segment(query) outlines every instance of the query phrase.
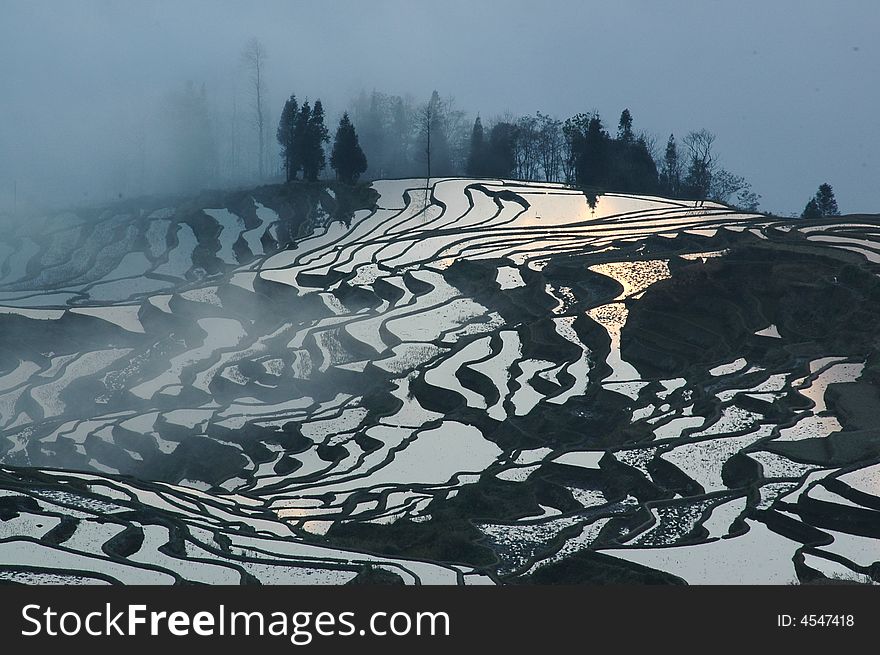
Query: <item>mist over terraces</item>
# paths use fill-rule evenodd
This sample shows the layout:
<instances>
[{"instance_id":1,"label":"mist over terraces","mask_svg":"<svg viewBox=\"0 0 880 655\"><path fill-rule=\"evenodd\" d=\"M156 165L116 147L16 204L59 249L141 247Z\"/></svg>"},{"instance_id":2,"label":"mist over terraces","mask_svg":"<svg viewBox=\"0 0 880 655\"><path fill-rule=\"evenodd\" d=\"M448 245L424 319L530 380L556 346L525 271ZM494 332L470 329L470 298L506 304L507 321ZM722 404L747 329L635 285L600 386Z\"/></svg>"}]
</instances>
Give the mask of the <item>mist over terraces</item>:
<instances>
[{"instance_id":1,"label":"mist over terraces","mask_svg":"<svg viewBox=\"0 0 880 655\"><path fill-rule=\"evenodd\" d=\"M641 585L880 584L880 218L877 209L878 8L865 3L692 3L678 9L646 2L416 2L385 0L135 3L98 1L5 0L0 21L0 505L0 584ZM316 613L321 594L279 598L282 613L246 610L247 593L209 592L207 612L151 612L152 629L184 619L200 639L200 616L255 638L261 632L301 646L318 637L381 636L365 612L372 602L393 636L451 636L472 644L464 624L525 649L532 624L537 647L580 630L581 587L574 602L450 602L434 613L429 589L401 613L378 592ZM731 613L689 596L694 605L648 602L639 622L650 639L686 614L694 625L756 617L771 630L797 626L812 639L819 628L869 626L853 608L795 607L762 592ZM640 612L628 590L625 602L592 604L592 621L608 633ZM90 631L88 618L27 604L21 619L52 637L52 619ZM129 607L132 627L140 624L141 598Z\"/></svg>"},{"instance_id":2,"label":"mist over terraces","mask_svg":"<svg viewBox=\"0 0 880 655\"><path fill-rule=\"evenodd\" d=\"M170 205L131 200L89 212L54 215L4 233L0 247L0 556L3 580L34 582L345 583L374 566L405 583L706 582L791 582L843 576L876 579L878 460L877 413L878 217L783 219L739 211L719 203L614 193L591 193L560 183L458 178L380 180L364 186L304 182L206 194Z\"/></svg>"}]
</instances>

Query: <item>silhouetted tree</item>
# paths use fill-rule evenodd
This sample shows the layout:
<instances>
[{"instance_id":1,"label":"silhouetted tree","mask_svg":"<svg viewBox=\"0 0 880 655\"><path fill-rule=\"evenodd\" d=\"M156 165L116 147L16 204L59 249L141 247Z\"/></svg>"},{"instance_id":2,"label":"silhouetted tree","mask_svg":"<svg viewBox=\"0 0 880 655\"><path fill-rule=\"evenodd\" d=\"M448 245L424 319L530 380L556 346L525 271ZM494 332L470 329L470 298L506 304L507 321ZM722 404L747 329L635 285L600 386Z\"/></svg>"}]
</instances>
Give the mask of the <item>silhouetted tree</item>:
<instances>
[{"instance_id":1,"label":"silhouetted tree","mask_svg":"<svg viewBox=\"0 0 880 655\"><path fill-rule=\"evenodd\" d=\"M603 186L607 180L609 157L609 147L610 137L604 129L599 113L594 113L590 118L576 160L576 177L578 186Z\"/></svg>"},{"instance_id":2,"label":"silhouetted tree","mask_svg":"<svg viewBox=\"0 0 880 655\"><path fill-rule=\"evenodd\" d=\"M359 144L357 133L346 111L343 115L336 132L330 160L331 166L335 171L339 180L348 184L354 184L362 173L367 170L367 160Z\"/></svg>"},{"instance_id":3,"label":"silhouetted tree","mask_svg":"<svg viewBox=\"0 0 880 655\"><path fill-rule=\"evenodd\" d=\"M617 186L611 187L623 191L635 193L656 193L658 189L658 174L656 164L644 137L640 137L633 142L622 141L618 147L622 147L624 160L623 175Z\"/></svg>"},{"instance_id":4,"label":"silhouetted tree","mask_svg":"<svg viewBox=\"0 0 880 655\"><path fill-rule=\"evenodd\" d=\"M632 128L633 120L630 112L628 108L627 108L622 111L619 121L617 138L622 142L627 144L634 141L634 137Z\"/></svg>"},{"instance_id":5,"label":"silhouetted tree","mask_svg":"<svg viewBox=\"0 0 880 655\"><path fill-rule=\"evenodd\" d=\"M426 198L427 194L428 183L431 178L431 166L433 159L432 146L431 142L432 140L434 116L432 112L432 108L430 104L425 104L419 111L418 119L420 148L419 149L420 158L425 162Z\"/></svg>"},{"instance_id":6,"label":"silhouetted tree","mask_svg":"<svg viewBox=\"0 0 880 655\"><path fill-rule=\"evenodd\" d=\"M642 135L636 138L633 131L633 118L627 108L621 114L618 130L618 139L607 139L605 145L606 161L596 183L604 186L611 190L635 193L655 193L658 185L657 167L646 136Z\"/></svg>"},{"instance_id":7,"label":"silhouetted tree","mask_svg":"<svg viewBox=\"0 0 880 655\"><path fill-rule=\"evenodd\" d=\"M720 169L713 173L707 197L715 201L722 203L728 203L733 196L749 186L748 182L742 177L733 174L724 169Z\"/></svg>"},{"instance_id":8,"label":"silhouetted tree","mask_svg":"<svg viewBox=\"0 0 880 655\"><path fill-rule=\"evenodd\" d=\"M589 123L589 116L580 113L565 120L562 126L563 143L562 164L564 178L567 184L577 184L577 159L583 147L583 143L586 137L587 127Z\"/></svg>"},{"instance_id":9,"label":"silhouetted tree","mask_svg":"<svg viewBox=\"0 0 880 655\"><path fill-rule=\"evenodd\" d=\"M827 183L823 183L819 188L816 194L807 204L802 214L802 218L818 218L830 216L838 216L840 213L832 187Z\"/></svg>"},{"instance_id":10,"label":"silhouetted tree","mask_svg":"<svg viewBox=\"0 0 880 655\"><path fill-rule=\"evenodd\" d=\"M508 178L513 176L516 169L516 126L508 122L498 122L491 128L489 139L486 160L486 174L493 177Z\"/></svg>"},{"instance_id":11,"label":"silhouetted tree","mask_svg":"<svg viewBox=\"0 0 880 655\"><path fill-rule=\"evenodd\" d=\"M538 111L537 115L538 125L538 151L542 170L547 181L554 182L559 180L560 169L562 165L563 149L563 144L561 128L561 122Z\"/></svg>"},{"instance_id":12,"label":"silhouetted tree","mask_svg":"<svg viewBox=\"0 0 880 655\"><path fill-rule=\"evenodd\" d=\"M737 194L734 204L738 209L745 211L757 211L760 203L761 195L752 191L750 184L747 187L740 190Z\"/></svg>"},{"instance_id":13,"label":"silhouetted tree","mask_svg":"<svg viewBox=\"0 0 880 655\"><path fill-rule=\"evenodd\" d=\"M815 198L817 206L822 216L837 216L840 214L836 199L834 195L832 187L827 183L823 183L818 190Z\"/></svg>"},{"instance_id":14,"label":"silhouetted tree","mask_svg":"<svg viewBox=\"0 0 880 655\"><path fill-rule=\"evenodd\" d=\"M484 135L484 131L480 117L478 115L473 125L470 142L470 151L468 157L466 168L467 175L475 177L481 177L485 175L486 144Z\"/></svg>"},{"instance_id":15,"label":"silhouetted tree","mask_svg":"<svg viewBox=\"0 0 880 655\"><path fill-rule=\"evenodd\" d=\"M305 100L302 104L295 120L292 141L291 168L295 179L297 171L303 168L305 160L305 153L309 136L309 128L312 110L309 101Z\"/></svg>"},{"instance_id":16,"label":"silhouetted tree","mask_svg":"<svg viewBox=\"0 0 880 655\"><path fill-rule=\"evenodd\" d=\"M296 179L297 171L295 167L296 155L295 129L299 112L299 107L295 95L291 95L283 107L276 135L281 148L281 155L286 175L286 182Z\"/></svg>"},{"instance_id":17,"label":"silhouetted tree","mask_svg":"<svg viewBox=\"0 0 880 655\"><path fill-rule=\"evenodd\" d=\"M441 177L465 173L472 176L494 176L533 180L564 181L587 189L641 193L661 193L676 197L700 199L718 199L744 209L755 210L760 196L752 192L746 180L720 169L713 147L716 135L704 130L690 133L679 142L670 134L665 150L659 153L654 136L635 130L632 112L627 107L621 112L615 137L610 136L597 112L576 115L562 122L540 112L527 116L504 115L490 130L480 117L465 126L462 112L454 108L454 98L441 98L435 90L428 102L416 107L412 100L374 92L361 94L353 103L350 116L359 127L360 144L369 162L368 176L412 176Z\"/></svg>"},{"instance_id":18,"label":"silhouetted tree","mask_svg":"<svg viewBox=\"0 0 880 655\"><path fill-rule=\"evenodd\" d=\"M683 191L686 196L695 199L705 199L709 196L712 182L712 177L716 167L716 158L713 150L713 146L716 136L712 133L704 129L697 132L691 132L685 137L684 142L688 150L689 158L687 173L683 185Z\"/></svg>"},{"instance_id":19,"label":"silhouetted tree","mask_svg":"<svg viewBox=\"0 0 880 655\"><path fill-rule=\"evenodd\" d=\"M324 123L324 114L321 100L316 100L310 114L306 128L302 151L302 165L304 178L309 181L316 181L320 172L326 167L326 161L323 144L329 141L329 133Z\"/></svg>"},{"instance_id":20,"label":"silhouetted tree","mask_svg":"<svg viewBox=\"0 0 880 655\"><path fill-rule=\"evenodd\" d=\"M821 218L822 214L818 206L818 204L815 198L813 198L808 201L802 214L802 218L808 219L812 219Z\"/></svg>"},{"instance_id":21,"label":"silhouetted tree","mask_svg":"<svg viewBox=\"0 0 880 655\"><path fill-rule=\"evenodd\" d=\"M675 197L679 195L681 190L681 164L674 135L670 134L666 147L660 175L660 184L663 193Z\"/></svg>"},{"instance_id":22,"label":"silhouetted tree","mask_svg":"<svg viewBox=\"0 0 880 655\"><path fill-rule=\"evenodd\" d=\"M539 131L537 118L530 116L522 116L516 122L515 145L516 160L517 164L515 174L518 179L531 180L537 179L540 165L539 152Z\"/></svg>"},{"instance_id":23,"label":"silhouetted tree","mask_svg":"<svg viewBox=\"0 0 880 655\"><path fill-rule=\"evenodd\" d=\"M731 204L739 209L746 211L757 211L760 197L751 190L751 184L741 176L735 175L724 169L720 168L713 172L710 185L708 197L720 203Z\"/></svg>"}]
</instances>

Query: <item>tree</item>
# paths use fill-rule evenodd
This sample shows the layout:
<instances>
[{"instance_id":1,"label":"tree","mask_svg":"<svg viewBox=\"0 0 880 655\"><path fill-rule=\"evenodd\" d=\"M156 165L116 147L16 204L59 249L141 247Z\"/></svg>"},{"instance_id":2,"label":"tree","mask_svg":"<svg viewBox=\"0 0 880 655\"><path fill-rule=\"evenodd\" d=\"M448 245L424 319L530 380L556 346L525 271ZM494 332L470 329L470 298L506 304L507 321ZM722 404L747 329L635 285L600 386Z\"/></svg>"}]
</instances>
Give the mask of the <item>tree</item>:
<instances>
[{"instance_id":1,"label":"tree","mask_svg":"<svg viewBox=\"0 0 880 655\"><path fill-rule=\"evenodd\" d=\"M293 142L291 166L295 178L296 172L303 168L305 160L305 154L309 137L309 128L312 110L309 101L305 100L301 106L295 121L292 142Z\"/></svg>"},{"instance_id":2,"label":"tree","mask_svg":"<svg viewBox=\"0 0 880 655\"><path fill-rule=\"evenodd\" d=\"M468 157L466 168L467 175L474 177L482 177L485 173L486 146L483 127L481 119L478 115L473 125L470 142L470 151Z\"/></svg>"},{"instance_id":3,"label":"tree","mask_svg":"<svg viewBox=\"0 0 880 655\"><path fill-rule=\"evenodd\" d=\"M427 189L431 176L432 153L431 140L434 129L434 115L430 102L419 110L418 120L419 138L420 147L419 152L426 165L426 203L427 201Z\"/></svg>"},{"instance_id":4,"label":"tree","mask_svg":"<svg viewBox=\"0 0 880 655\"><path fill-rule=\"evenodd\" d=\"M329 133L324 123L324 115L322 103L318 98L311 110L304 127L305 134L302 149L302 166L304 178L309 181L316 181L320 172L326 167L326 161L323 144L329 141Z\"/></svg>"},{"instance_id":5,"label":"tree","mask_svg":"<svg viewBox=\"0 0 880 655\"><path fill-rule=\"evenodd\" d=\"M562 164L563 148L561 127L562 125L560 121L538 111L537 115L538 123L538 150L541 166L545 179L550 182L559 182L560 169Z\"/></svg>"},{"instance_id":6,"label":"tree","mask_svg":"<svg viewBox=\"0 0 880 655\"><path fill-rule=\"evenodd\" d=\"M453 174L449 137L449 101L443 101L435 89L430 99L420 110L418 114L418 150L422 160L426 163L426 178L447 176Z\"/></svg>"},{"instance_id":7,"label":"tree","mask_svg":"<svg viewBox=\"0 0 880 655\"><path fill-rule=\"evenodd\" d=\"M508 122L501 122L494 124L490 132L486 160L486 174L493 177L506 178L512 177L515 171L517 163L516 158L516 126Z\"/></svg>"},{"instance_id":8,"label":"tree","mask_svg":"<svg viewBox=\"0 0 880 655\"><path fill-rule=\"evenodd\" d=\"M678 196L680 192L682 171L674 135L670 134L666 147L661 170L660 180L661 188L664 193L674 197Z\"/></svg>"},{"instance_id":9,"label":"tree","mask_svg":"<svg viewBox=\"0 0 880 655\"><path fill-rule=\"evenodd\" d=\"M815 197L817 206L822 216L838 216L840 213L832 187L827 183L823 183L819 188Z\"/></svg>"},{"instance_id":10,"label":"tree","mask_svg":"<svg viewBox=\"0 0 880 655\"><path fill-rule=\"evenodd\" d=\"M822 214L818 206L818 204L815 198L813 198L808 201L802 214L802 218L808 219L812 219L821 218Z\"/></svg>"},{"instance_id":11,"label":"tree","mask_svg":"<svg viewBox=\"0 0 880 655\"><path fill-rule=\"evenodd\" d=\"M651 152L649 144L644 137L640 137L633 142L622 142L626 165L624 169L625 175L623 182L618 188L634 193L656 193L658 186L658 174L655 160Z\"/></svg>"},{"instance_id":12,"label":"tree","mask_svg":"<svg viewBox=\"0 0 880 655\"><path fill-rule=\"evenodd\" d=\"M517 179L532 180L537 179L540 164L539 153L539 131L537 118L531 116L522 116L516 122L515 152L517 165L516 170Z\"/></svg>"},{"instance_id":13,"label":"tree","mask_svg":"<svg viewBox=\"0 0 880 655\"><path fill-rule=\"evenodd\" d=\"M689 159L688 170L682 189L689 198L704 200L709 196L712 182L712 177L716 168L716 158L713 150L713 146L716 136L712 133L704 129L697 132L691 132L684 138L684 143L688 150Z\"/></svg>"},{"instance_id":14,"label":"tree","mask_svg":"<svg viewBox=\"0 0 880 655\"><path fill-rule=\"evenodd\" d=\"M653 153L653 138L643 134L636 138L633 129L633 120L629 110L625 109L622 113L619 122L617 139L606 141L606 161L600 176L602 184L609 189L619 191L633 193L656 193L658 185L657 167Z\"/></svg>"},{"instance_id":15,"label":"tree","mask_svg":"<svg viewBox=\"0 0 880 655\"><path fill-rule=\"evenodd\" d=\"M264 47L258 39L252 38L246 44L241 56L242 62L249 75L250 89L252 99L253 119L253 124L258 136L258 176L262 179L265 173L265 130L266 120L264 108L265 94L264 68L267 55Z\"/></svg>"},{"instance_id":16,"label":"tree","mask_svg":"<svg viewBox=\"0 0 880 655\"><path fill-rule=\"evenodd\" d=\"M816 194L807 204L802 214L802 218L819 218L831 216L838 216L840 213L832 188L828 183L823 183L819 188Z\"/></svg>"},{"instance_id":17,"label":"tree","mask_svg":"<svg viewBox=\"0 0 880 655\"><path fill-rule=\"evenodd\" d=\"M737 208L743 211L748 211L752 212L757 211L760 203L761 195L754 193L749 184L747 187L740 190L737 195L736 201L734 204Z\"/></svg>"},{"instance_id":18,"label":"tree","mask_svg":"<svg viewBox=\"0 0 880 655\"><path fill-rule=\"evenodd\" d=\"M281 148L281 154L286 174L286 182L296 179L298 169L295 165L297 158L295 135L299 108L295 95L291 95L284 105L276 135Z\"/></svg>"},{"instance_id":19,"label":"tree","mask_svg":"<svg viewBox=\"0 0 880 655\"><path fill-rule=\"evenodd\" d=\"M330 159L331 166L336 172L338 179L347 184L354 184L357 180L367 169L367 160L359 144L357 133L346 111L343 115L336 132Z\"/></svg>"},{"instance_id":20,"label":"tree","mask_svg":"<svg viewBox=\"0 0 880 655\"><path fill-rule=\"evenodd\" d=\"M751 184L742 177L731 173L725 169L721 168L714 172L712 176L708 197L720 203L731 204L742 211L756 211L759 204L760 196L752 191Z\"/></svg>"},{"instance_id":21,"label":"tree","mask_svg":"<svg viewBox=\"0 0 880 655\"><path fill-rule=\"evenodd\" d=\"M583 146L589 120L589 116L580 113L565 120L562 126L563 148L561 164L565 181L569 184L577 184L577 157Z\"/></svg>"},{"instance_id":22,"label":"tree","mask_svg":"<svg viewBox=\"0 0 880 655\"><path fill-rule=\"evenodd\" d=\"M633 120L631 114L628 108L627 108L622 111L619 121L617 138L622 142L628 144L634 141L634 137L632 128Z\"/></svg>"},{"instance_id":23,"label":"tree","mask_svg":"<svg viewBox=\"0 0 880 655\"><path fill-rule=\"evenodd\" d=\"M604 129L599 113L594 113L590 118L576 160L576 177L578 186L602 186L606 184L609 160L609 147L610 137Z\"/></svg>"},{"instance_id":24,"label":"tree","mask_svg":"<svg viewBox=\"0 0 880 655\"><path fill-rule=\"evenodd\" d=\"M719 203L728 203L731 197L743 190L748 188L749 184L743 177L735 175L724 169L720 169L713 174L711 179L709 191L707 197Z\"/></svg>"}]
</instances>

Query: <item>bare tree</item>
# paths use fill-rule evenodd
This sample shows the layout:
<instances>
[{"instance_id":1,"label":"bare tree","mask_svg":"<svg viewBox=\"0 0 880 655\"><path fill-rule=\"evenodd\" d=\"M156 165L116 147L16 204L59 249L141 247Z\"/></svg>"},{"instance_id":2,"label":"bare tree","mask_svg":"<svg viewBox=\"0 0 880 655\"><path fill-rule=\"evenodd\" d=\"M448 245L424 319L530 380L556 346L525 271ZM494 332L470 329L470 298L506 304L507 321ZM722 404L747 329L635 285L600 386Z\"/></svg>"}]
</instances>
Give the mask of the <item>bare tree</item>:
<instances>
[{"instance_id":1,"label":"bare tree","mask_svg":"<svg viewBox=\"0 0 880 655\"><path fill-rule=\"evenodd\" d=\"M264 69L267 56L265 48L255 36L246 43L241 56L242 63L249 76L250 92L252 100L253 118L253 124L258 134L258 175L261 180L265 174L266 130Z\"/></svg>"},{"instance_id":2,"label":"bare tree","mask_svg":"<svg viewBox=\"0 0 880 655\"><path fill-rule=\"evenodd\" d=\"M577 184L577 156L585 138L590 117L586 114L580 113L565 120L562 126L563 144L562 159L561 163L565 182L571 184Z\"/></svg>"},{"instance_id":3,"label":"bare tree","mask_svg":"<svg viewBox=\"0 0 880 655\"><path fill-rule=\"evenodd\" d=\"M416 122L417 133L416 140L419 157L423 156L427 159L429 176L444 177L454 174L451 149L448 137L448 130L449 114L447 102L441 99L438 93L434 91L429 101L419 109Z\"/></svg>"},{"instance_id":4,"label":"bare tree","mask_svg":"<svg viewBox=\"0 0 880 655\"><path fill-rule=\"evenodd\" d=\"M516 175L518 179L533 180L538 178L539 156L539 133L538 120L532 116L521 116L516 123Z\"/></svg>"},{"instance_id":5,"label":"bare tree","mask_svg":"<svg viewBox=\"0 0 880 655\"><path fill-rule=\"evenodd\" d=\"M417 124L419 132L423 140L424 149L422 154L426 164L426 178L429 180L431 176L431 161L432 157L431 146L431 135L434 130L435 122L435 117L432 106L429 103L422 106L418 111Z\"/></svg>"},{"instance_id":6,"label":"bare tree","mask_svg":"<svg viewBox=\"0 0 880 655\"><path fill-rule=\"evenodd\" d=\"M685 182L689 194L698 199L705 199L709 196L713 176L717 167L717 160L713 150L713 145L716 138L714 134L704 129L697 132L691 132L682 140L688 151L689 160L687 176Z\"/></svg>"},{"instance_id":7,"label":"bare tree","mask_svg":"<svg viewBox=\"0 0 880 655\"><path fill-rule=\"evenodd\" d=\"M431 140L431 136L435 126L435 113L433 103L427 103L419 110L418 119L418 127L420 131L424 136L424 154L426 165L426 172L424 196L424 208L426 211L428 202L431 173L431 163L432 157Z\"/></svg>"},{"instance_id":8,"label":"bare tree","mask_svg":"<svg viewBox=\"0 0 880 655\"><path fill-rule=\"evenodd\" d=\"M550 182L555 182L559 181L560 168L562 164L564 144L560 121L538 111L537 118L539 126L538 141L538 149L541 167L543 171L545 179Z\"/></svg>"},{"instance_id":9,"label":"bare tree","mask_svg":"<svg viewBox=\"0 0 880 655\"><path fill-rule=\"evenodd\" d=\"M465 167L469 149L469 138L470 134L469 127L465 112L456 108L456 102L454 96L448 94L441 105L443 120L440 126L443 130L444 140L448 146L449 174L463 173Z\"/></svg>"}]
</instances>

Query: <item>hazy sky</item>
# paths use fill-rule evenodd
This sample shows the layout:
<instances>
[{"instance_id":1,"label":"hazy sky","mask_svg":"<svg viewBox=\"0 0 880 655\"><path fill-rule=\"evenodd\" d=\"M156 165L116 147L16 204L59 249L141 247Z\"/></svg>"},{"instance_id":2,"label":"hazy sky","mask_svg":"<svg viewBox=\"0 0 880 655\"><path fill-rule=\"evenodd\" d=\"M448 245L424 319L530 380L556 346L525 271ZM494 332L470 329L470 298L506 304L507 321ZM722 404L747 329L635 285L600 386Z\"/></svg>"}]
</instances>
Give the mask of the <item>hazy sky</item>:
<instances>
[{"instance_id":1,"label":"hazy sky","mask_svg":"<svg viewBox=\"0 0 880 655\"><path fill-rule=\"evenodd\" d=\"M611 128L625 106L633 112L636 128L654 133L662 145L667 136L705 127L715 133L723 167L748 178L763 197L762 209L798 213L822 181L831 182L843 211L880 212L880 42L880 1L714 1L458 0L324 0L320 1L122 0L0 0L0 206L7 200L14 179L24 191L67 194L115 171L130 123L150 103L187 80L203 83L217 102L233 94L242 44L253 35L267 46L269 98L279 109L286 95L321 97L334 113L362 88L427 97L433 88L452 96L471 116L542 111L564 118L579 111L599 110Z\"/></svg>"}]
</instances>

